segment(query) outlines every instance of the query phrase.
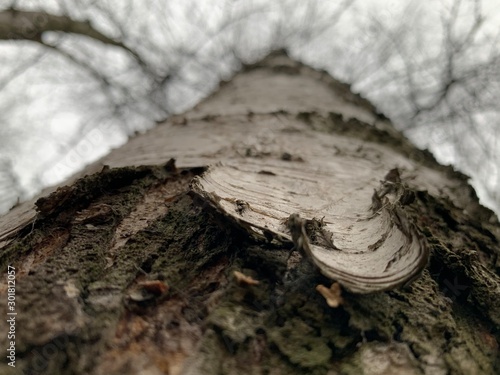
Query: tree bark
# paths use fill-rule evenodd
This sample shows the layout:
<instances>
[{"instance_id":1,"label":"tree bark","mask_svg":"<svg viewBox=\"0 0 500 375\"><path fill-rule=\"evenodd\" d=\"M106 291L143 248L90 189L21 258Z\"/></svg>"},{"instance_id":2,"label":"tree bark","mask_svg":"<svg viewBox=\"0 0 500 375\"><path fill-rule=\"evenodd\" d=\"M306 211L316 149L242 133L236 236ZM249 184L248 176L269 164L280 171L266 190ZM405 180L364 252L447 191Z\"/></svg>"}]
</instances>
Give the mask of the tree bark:
<instances>
[{"instance_id":1,"label":"tree bark","mask_svg":"<svg viewBox=\"0 0 500 375\"><path fill-rule=\"evenodd\" d=\"M0 219L1 266L15 268L15 368L2 363L2 374L451 374L499 374L498 344L500 336L499 222L493 213L480 205L465 176L436 162L430 153L414 148L373 106L325 73L300 65L279 52L246 69L190 112L176 116L147 133L133 139L56 190L44 192L42 197L20 205ZM402 287L363 295L343 289L333 309L315 288L332 284L307 257L291 252L293 241L264 228L249 228L246 220L236 220L223 195L199 194L195 187L211 171L234 162L274 167L258 171L263 180L278 173L283 165L317 167L317 181L327 177L322 168L349 165L327 188L339 208L349 204L376 205L372 193L395 167L411 199L399 200L397 207L426 244L431 256L424 270ZM321 220L322 209L291 208L287 212ZM7 318L8 279L4 273L1 294L1 313ZM9 348L7 319L0 319L1 347ZM333 157L315 160L312 155L327 148ZM345 242L339 230L332 235L335 245ZM335 213L340 221L354 214L346 210ZM241 179L224 181L241 190ZM282 194L268 178L270 190Z\"/></svg>"}]
</instances>

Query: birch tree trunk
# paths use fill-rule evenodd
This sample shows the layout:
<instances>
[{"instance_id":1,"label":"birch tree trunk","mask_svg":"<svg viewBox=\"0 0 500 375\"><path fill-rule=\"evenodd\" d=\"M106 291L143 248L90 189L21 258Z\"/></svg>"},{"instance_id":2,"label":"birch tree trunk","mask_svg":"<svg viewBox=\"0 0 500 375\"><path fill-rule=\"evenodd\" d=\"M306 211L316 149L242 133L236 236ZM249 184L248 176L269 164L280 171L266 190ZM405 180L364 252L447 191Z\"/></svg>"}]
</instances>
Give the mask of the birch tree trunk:
<instances>
[{"instance_id":1,"label":"birch tree trunk","mask_svg":"<svg viewBox=\"0 0 500 375\"><path fill-rule=\"evenodd\" d=\"M279 53L245 69L194 109L174 117L145 134L137 136L65 184L19 206L0 219L0 256L3 274L1 294L1 347L15 354L1 364L1 374L359 374L500 374L498 351L500 320L499 248L500 228L495 214L481 206L466 176L437 163L428 152L415 149L372 105L323 72L312 70ZM347 260L331 261L335 280L330 279L303 246L310 241L312 256L318 241L309 225L329 225L327 257L353 253ZM395 264L402 265L397 280L378 281L367 264L358 272L349 272L365 262L365 255L385 246L392 259L373 258L373 263L385 262L385 271ZM286 218L295 212L305 219L300 233L287 232ZM372 237L372 248L360 242L364 231ZM410 265L408 251L420 251Z\"/></svg>"}]
</instances>

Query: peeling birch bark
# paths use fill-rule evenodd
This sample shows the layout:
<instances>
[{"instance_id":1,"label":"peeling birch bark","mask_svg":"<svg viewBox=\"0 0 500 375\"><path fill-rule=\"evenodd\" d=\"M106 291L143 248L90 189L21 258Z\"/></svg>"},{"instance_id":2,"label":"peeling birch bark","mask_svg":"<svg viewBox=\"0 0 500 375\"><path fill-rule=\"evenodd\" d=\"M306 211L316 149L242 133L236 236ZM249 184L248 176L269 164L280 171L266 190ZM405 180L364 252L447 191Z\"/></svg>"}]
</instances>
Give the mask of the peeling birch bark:
<instances>
[{"instance_id":1,"label":"peeling birch bark","mask_svg":"<svg viewBox=\"0 0 500 375\"><path fill-rule=\"evenodd\" d=\"M405 166L405 172L415 178L418 173L416 164L405 162L395 153L373 145L370 152L377 157L370 158L362 157L364 142L351 138L320 134L297 124L288 123L265 128L259 124L252 128L258 136L247 136L247 140L233 146L234 154L224 161L212 166L192 183L193 191L244 228L263 239L271 234L291 242L292 236L286 224L288 217L293 214L299 214L310 222L322 223L316 232L307 234L303 240L306 246L310 246L309 257L324 275L339 282L351 292L366 293L392 289L402 285L415 278L427 263L428 251L424 240L405 213L399 190L405 189L400 181L394 192L383 196L384 204L374 212L371 208L374 189L383 190L380 186L385 173L383 168L398 166L398 161ZM311 235L315 239L308 244Z\"/></svg>"}]
</instances>

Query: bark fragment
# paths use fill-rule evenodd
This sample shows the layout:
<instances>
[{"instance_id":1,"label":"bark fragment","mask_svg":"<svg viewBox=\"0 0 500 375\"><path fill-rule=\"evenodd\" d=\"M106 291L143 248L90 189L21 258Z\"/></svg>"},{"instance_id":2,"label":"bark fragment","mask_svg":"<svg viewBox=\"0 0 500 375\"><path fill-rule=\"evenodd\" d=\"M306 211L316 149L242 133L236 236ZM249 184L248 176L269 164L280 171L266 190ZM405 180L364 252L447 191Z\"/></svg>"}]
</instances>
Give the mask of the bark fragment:
<instances>
[{"instance_id":1,"label":"bark fragment","mask_svg":"<svg viewBox=\"0 0 500 375\"><path fill-rule=\"evenodd\" d=\"M362 158L358 159L350 156L353 139L341 139L323 134L308 133L299 140L298 133L283 133L275 136L269 133L266 137L267 153L258 157L240 157L212 166L191 184L194 193L222 215L254 236L269 239L269 231L279 238L293 242L296 250L300 251L319 268L322 273L352 292L367 293L391 289L408 284L416 278L427 264L429 253L425 240L405 211L405 206L412 202L407 198L410 187L402 183L399 170L393 167L382 182L378 182L381 176L377 171L380 164L387 165L394 156L387 152L375 162ZM296 144L295 149L304 158L300 161L283 160L279 151L292 143ZM332 144L339 150L344 156L334 154ZM311 223L310 231L306 231L306 223ZM261 174L262 169L273 173Z\"/></svg>"}]
</instances>

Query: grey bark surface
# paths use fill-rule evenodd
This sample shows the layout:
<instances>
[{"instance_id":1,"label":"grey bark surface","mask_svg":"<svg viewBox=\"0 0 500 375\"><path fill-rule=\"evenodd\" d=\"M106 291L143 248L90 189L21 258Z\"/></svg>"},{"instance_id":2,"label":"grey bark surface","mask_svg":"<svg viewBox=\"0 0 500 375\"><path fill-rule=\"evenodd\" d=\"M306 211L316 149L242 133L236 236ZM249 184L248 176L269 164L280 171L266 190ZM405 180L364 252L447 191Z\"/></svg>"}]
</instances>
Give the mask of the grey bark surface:
<instances>
[{"instance_id":1,"label":"grey bark surface","mask_svg":"<svg viewBox=\"0 0 500 375\"><path fill-rule=\"evenodd\" d=\"M372 105L326 74L294 62L282 54L276 54L246 69L191 111L174 117L147 133L134 138L57 189L49 189L39 197L16 207L0 219L0 260L4 271L9 264L17 268L16 293L16 369L1 364L0 373L11 374L493 374L499 373L498 344L500 337L500 227L495 214L480 205L465 176L437 163L431 155L412 146ZM279 222L293 212L320 223L323 215L334 242L342 250L366 247L366 239L349 231L361 222L355 214L382 217L373 192L395 167L400 171L404 194L394 204L396 228L411 227L430 255L424 269L401 286L377 293L359 294L346 282L337 308L331 308L316 288L333 284L308 258L292 250L293 242ZM370 223L356 229L370 233L376 250L390 235L385 236ZM6 301L7 285L3 276L0 298ZM0 332L7 332L6 320L0 320ZM5 334L0 339L2 347L8 347ZM386 241L390 251L398 242ZM0 310L4 317L6 304L2 302ZM347 262L356 262L356 251Z\"/></svg>"}]
</instances>

